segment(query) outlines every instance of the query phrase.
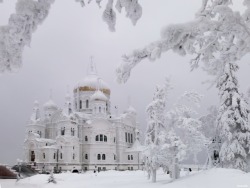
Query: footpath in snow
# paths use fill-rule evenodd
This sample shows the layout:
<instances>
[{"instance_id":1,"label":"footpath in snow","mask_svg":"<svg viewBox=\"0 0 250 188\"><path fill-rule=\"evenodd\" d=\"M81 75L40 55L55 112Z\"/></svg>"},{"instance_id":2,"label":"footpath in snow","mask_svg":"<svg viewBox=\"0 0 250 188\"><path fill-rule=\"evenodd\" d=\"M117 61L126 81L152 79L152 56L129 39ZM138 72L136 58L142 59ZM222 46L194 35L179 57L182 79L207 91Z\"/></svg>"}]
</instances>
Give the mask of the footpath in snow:
<instances>
[{"instance_id":1,"label":"footpath in snow","mask_svg":"<svg viewBox=\"0 0 250 188\"><path fill-rule=\"evenodd\" d=\"M229 169L213 169L205 171L194 172L186 176L186 172L183 172L181 178L173 182L170 180L169 175L162 173L164 172L159 171L157 175L157 182L153 183L149 180L147 180L147 174L142 171L110 171L97 173L96 176L93 172L89 172L82 174L75 174L69 173L55 174L54 176L58 184L48 183L47 182L49 175L36 175L32 177L23 179L17 182L14 180L0 180L1 188L164 188L162 187L171 188L250 188L250 173L245 173L241 171L237 170Z\"/></svg>"}]
</instances>

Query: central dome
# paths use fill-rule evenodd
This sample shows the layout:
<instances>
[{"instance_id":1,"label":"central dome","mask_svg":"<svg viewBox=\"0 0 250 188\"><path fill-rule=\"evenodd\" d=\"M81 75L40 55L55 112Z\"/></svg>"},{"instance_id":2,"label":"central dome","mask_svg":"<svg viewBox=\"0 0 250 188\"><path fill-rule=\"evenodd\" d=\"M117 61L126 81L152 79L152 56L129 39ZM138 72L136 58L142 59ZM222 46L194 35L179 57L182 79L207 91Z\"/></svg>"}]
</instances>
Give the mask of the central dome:
<instances>
[{"instance_id":1,"label":"central dome","mask_svg":"<svg viewBox=\"0 0 250 188\"><path fill-rule=\"evenodd\" d=\"M92 62L89 67L89 69L87 75L83 80L79 81L74 90L75 94L78 90L81 91L97 91L98 89L104 93L108 95L110 95L110 90L108 84L100 78L97 74L97 72Z\"/></svg>"}]
</instances>

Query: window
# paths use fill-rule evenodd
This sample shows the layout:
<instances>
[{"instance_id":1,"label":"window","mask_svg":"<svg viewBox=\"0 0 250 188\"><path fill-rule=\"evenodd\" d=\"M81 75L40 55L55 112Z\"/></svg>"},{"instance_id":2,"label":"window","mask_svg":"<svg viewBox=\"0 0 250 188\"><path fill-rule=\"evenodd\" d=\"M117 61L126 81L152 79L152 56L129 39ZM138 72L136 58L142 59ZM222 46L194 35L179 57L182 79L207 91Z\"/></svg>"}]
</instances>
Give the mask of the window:
<instances>
[{"instance_id":1,"label":"window","mask_svg":"<svg viewBox=\"0 0 250 188\"><path fill-rule=\"evenodd\" d=\"M131 143L130 137L130 133L128 133L128 142Z\"/></svg>"},{"instance_id":2,"label":"window","mask_svg":"<svg viewBox=\"0 0 250 188\"><path fill-rule=\"evenodd\" d=\"M96 135L96 141L99 141L99 135Z\"/></svg>"},{"instance_id":3,"label":"window","mask_svg":"<svg viewBox=\"0 0 250 188\"><path fill-rule=\"evenodd\" d=\"M97 156L97 160L101 160L101 155L99 153Z\"/></svg>"},{"instance_id":4,"label":"window","mask_svg":"<svg viewBox=\"0 0 250 188\"><path fill-rule=\"evenodd\" d=\"M82 101L80 99L80 103L79 106L81 110L82 108Z\"/></svg>"},{"instance_id":5,"label":"window","mask_svg":"<svg viewBox=\"0 0 250 188\"><path fill-rule=\"evenodd\" d=\"M104 135L100 134L100 141L103 141L103 136Z\"/></svg>"},{"instance_id":6,"label":"window","mask_svg":"<svg viewBox=\"0 0 250 188\"><path fill-rule=\"evenodd\" d=\"M116 138L114 136L114 144L116 142Z\"/></svg>"},{"instance_id":7,"label":"window","mask_svg":"<svg viewBox=\"0 0 250 188\"><path fill-rule=\"evenodd\" d=\"M106 158L105 154L102 154L102 160L106 160Z\"/></svg>"},{"instance_id":8,"label":"window","mask_svg":"<svg viewBox=\"0 0 250 188\"><path fill-rule=\"evenodd\" d=\"M60 159L64 158L63 157L62 153L60 153Z\"/></svg>"},{"instance_id":9,"label":"window","mask_svg":"<svg viewBox=\"0 0 250 188\"><path fill-rule=\"evenodd\" d=\"M130 160L130 155L128 155L128 160Z\"/></svg>"},{"instance_id":10,"label":"window","mask_svg":"<svg viewBox=\"0 0 250 188\"><path fill-rule=\"evenodd\" d=\"M74 128L71 128L71 136L74 136L75 135L75 131Z\"/></svg>"},{"instance_id":11,"label":"window","mask_svg":"<svg viewBox=\"0 0 250 188\"><path fill-rule=\"evenodd\" d=\"M88 137L86 135L85 137L85 141L87 142L88 141Z\"/></svg>"},{"instance_id":12,"label":"window","mask_svg":"<svg viewBox=\"0 0 250 188\"><path fill-rule=\"evenodd\" d=\"M129 134L131 135L131 143L133 143L133 134Z\"/></svg>"},{"instance_id":13,"label":"window","mask_svg":"<svg viewBox=\"0 0 250 188\"><path fill-rule=\"evenodd\" d=\"M88 160L88 154L85 154L85 159Z\"/></svg>"},{"instance_id":14,"label":"window","mask_svg":"<svg viewBox=\"0 0 250 188\"><path fill-rule=\"evenodd\" d=\"M99 107L99 113L101 113L101 107Z\"/></svg>"},{"instance_id":15,"label":"window","mask_svg":"<svg viewBox=\"0 0 250 188\"><path fill-rule=\"evenodd\" d=\"M62 150L62 145L61 148Z\"/></svg>"},{"instance_id":16,"label":"window","mask_svg":"<svg viewBox=\"0 0 250 188\"><path fill-rule=\"evenodd\" d=\"M128 137L127 132L125 132L125 139L127 143L128 140L127 135Z\"/></svg>"},{"instance_id":17,"label":"window","mask_svg":"<svg viewBox=\"0 0 250 188\"><path fill-rule=\"evenodd\" d=\"M114 160L116 160L116 155L114 153Z\"/></svg>"},{"instance_id":18,"label":"window","mask_svg":"<svg viewBox=\"0 0 250 188\"><path fill-rule=\"evenodd\" d=\"M130 167L128 167L128 170L130 170Z\"/></svg>"},{"instance_id":19,"label":"window","mask_svg":"<svg viewBox=\"0 0 250 188\"><path fill-rule=\"evenodd\" d=\"M131 155L131 160L133 160L133 155Z\"/></svg>"},{"instance_id":20,"label":"window","mask_svg":"<svg viewBox=\"0 0 250 188\"><path fill-rule=\"evenodd\" d=\"M89 108L89 102L90 101L86 100L86 108Z\"/></svg>"},{"instance_id":21,"label":"window","mask_svg":"<svg viewBox=\"0 0 250 188\"><path fill-rule=\"evenodd\" d=\"M45 160L45 153L43 153L43 157Z\"/></svg>"},{"instance_id":22,"label":"window","mask_svg":"<svg viewBox=\"0 0 250 188\"><path fill-rule=\"evenodd\" d=\"M56 159L56 154L55 152L53 158Z\"/></svg>"},{"instance_id":23,"label":"window","mask_svg":"<svg viewBox=\"0 0 250 188\"><path fill-rule=\"evenodd\" d=\"M65 135L65 127L64 127L62 128L61 129L61 135Z\"/></svg>"},{"instance_id":24,"label":"window","mask_svg":"<svg viewBox=\"0 0 250 188\"><path fill-rule=\"evenodd\" d=\"M131 167L131 170L133 170L133 167Z\"/></svg>"},{"instance_id":25,"label":"window","mask_svg":"<svg viewBox=\"0 0 250 188\"><path fill-rule=\"evenodd\" d=\"M73 154L73 161L75 158L75 154Z\"/></svg>"},{"instance_id":26,"label":"window","mask_svg":"<svg viewBox=\"0 0 250 188\"><path fill-rule=\"evenodd\" d=\"M48 146L47 142L46 145L47 146Z\"/></svg>"},{"instance_id":27,"label":"window","mask_svg":"<svg viewBox=\"0 0 250 188\"><path fill-rule=\"evenodd\" d=\"M74 151L74 147L73 145L73 149Z\"/></svg>"},{"instance_id":28,"label":"window","mask_svg":"<svg viewBox=\"0 0 250 188\"><path fill-rule=\"evenodd\" d=\"M103 142L107 142L107 136L102 134L98 135L97 134L95 140L98 141Z\"/></svg>"}]
</instances>

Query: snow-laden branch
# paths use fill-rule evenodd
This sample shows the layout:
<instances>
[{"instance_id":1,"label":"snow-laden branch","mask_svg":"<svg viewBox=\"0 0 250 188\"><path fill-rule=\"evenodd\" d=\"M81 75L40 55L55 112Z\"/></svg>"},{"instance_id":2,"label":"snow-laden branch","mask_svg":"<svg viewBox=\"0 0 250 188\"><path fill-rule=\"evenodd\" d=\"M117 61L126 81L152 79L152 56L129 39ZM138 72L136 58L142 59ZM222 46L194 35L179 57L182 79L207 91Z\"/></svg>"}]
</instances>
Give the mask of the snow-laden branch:
<instances>
[{"instance_id":1,"label":"snow-laden branch","mask_svg":"<svg viewBox=\"0 0 250 188\"><path fill-rule=\"evenodd\" d=\"M7 71L13 71L17 70L21 67L22 63L22 55L24 47L30 45L32 37L32 35L40 24L45 20L48 15L51 5L55 0L18 0L16 4L16 12L11 15L9 19L8 25L4 26L0 26L0 73ZM106 7L103 14L103 20L108 24L110 31L115 31L116 18L116 14L113 7L114 2L116 2L115 8L120 12L125 9L127 18L128 17L134 25L142 15L142 9L137 0L108 0ZM84 6L88 3L92 3L92 0L74 0ZM101 0L96 0L96 2L100 7ZM0 0L0 3L4 1Z\"/></svg>"},{"instance_id":2,"label":"snow-laden branch","mask_svg":"<svg viewBox=\"0 0 250 188\"><path fill-rule=\"evenodd\" d=\"M42 23L47 16L49 12L50 7L54 0L42 0L38 1L30 0L19 0L16 5L16 13L12 14L9 19L9 22L7 26L1 26L0 29L0 72L13 71L19 69L22 63L22 55L24 47L29 45L31 41L32 34L36 29L38 25Z\"/></svg>"},{"instance_id":3,"label":"snow-laden branch","mask_svg":"<svg viewBox=\"0 0 250 188\"><path fill-rule=\"evenodd\" d=\"M145 59L153 61L161 57L161 54L171 50L176 53L183 56L187 54L195 56L190 63L192 69L197 68L200 62L203 62L203 69L211 75L217 76L222 74L223 63L227 60L234 62L241 59L246 54L250 52L250 21L249 0L243 2L247 7L247 11L242 15L238 12L233 11L229 5L233 2L229 0L204 0L201 8L197 14L195 20L192 22L181 24L170 25L164 28L163 28L160 39L152 43L141 49L135 51L128 55L124 55L122 58L123 62L118 67L116 71L117 75L117 79L119 83L125 83L130 76L132 69L139 63ZM230 42L230 43L225 51L224 45L233 34L234 40Z\"/></svg>"}]
</instances>

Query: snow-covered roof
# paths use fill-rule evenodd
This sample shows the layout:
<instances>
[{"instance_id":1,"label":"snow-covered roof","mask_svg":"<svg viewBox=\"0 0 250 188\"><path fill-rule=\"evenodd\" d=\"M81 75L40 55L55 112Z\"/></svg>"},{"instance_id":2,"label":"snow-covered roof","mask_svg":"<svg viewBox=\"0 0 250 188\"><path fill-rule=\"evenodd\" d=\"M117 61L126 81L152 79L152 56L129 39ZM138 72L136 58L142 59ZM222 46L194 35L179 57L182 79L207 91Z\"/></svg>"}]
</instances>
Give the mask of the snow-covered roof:
<instances>
[{"instance_id":1,"label":"snow-covered roof","mask_svg":"<svg viewBox=\"0 0 250 188\"><path fill-rule=\"evenodd\" d=\"M98 90L91 96L90 100L96 100L107 101L108 99L107 98L102 91Z\"/></svg>"},{"instance_id":2,"label":"snow-covered roof","mask_svg":"<svg viewBox=\"0 0 250 188\"><path fill-rule=\"evenodd\" d=\"M41 138L36 138L36 141L41 142L52 143L50 144L56 143L56 141L51 139Z\"/></svg>"},{"instance_id":3,"label":"snow-covered roof","mask_svg":"<svg viewBox=\"0 0 250 188\"><path fill-rule=\"evenodd\" d=\"M124 112L129 113L137 114L136 113L136 112L135 108L134 108L130 105L126 111Z\"/></svg>"},{"instance_id":4,"label":"snow-covered roof","mask_svg":"<svg viewBox=\"0 0 250 188\"><path fill-rule=\"evenodd\" d=\"M89 74L91 75L87 75L84 79L79 81L75 88L82 87L88 87L96 89L98 88L101 89L109 89L109 88L108 84L104 81L96 74Z\"/></svg>"},{"instance_id":5,"label":"snow-covered roof","mask_svg":"<svg viewBox=\"0 0 250 188\"><path fill-rule=\"evenodd\" d=\"M140 152L146 149L145 148L145 147L141 145L142 144L138 141L140 140L135 140L135 141L132 146L131 148L127 148L126 151L127 152Z\"/></svg>"},{"instance_id":6,"label":"snow-covered roof","mask_svg":"<svg viewBox=\"0 0 250 188\"><path fill-rule=\"evenodd\" d=\"M58 146L54 145L50 145L52 146L44 146L41 148L46 149L58 149Z\"/></svg>"},{"instance_id":7,"label":"snow-covered roof","mask_svg":"<svg viewBox=\"0 0 250 188\"><path fill-rule=\"evenodd\" d=\"M57 109L58 108L54 101L51 99L44 104L44 108L53 108Z\"/></svg>"}]
</instances>

